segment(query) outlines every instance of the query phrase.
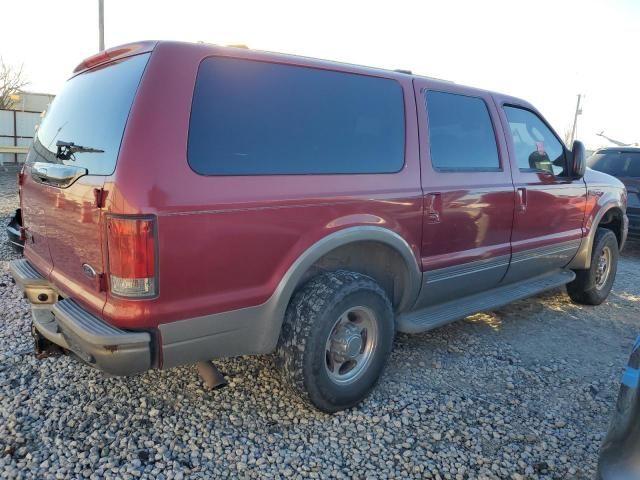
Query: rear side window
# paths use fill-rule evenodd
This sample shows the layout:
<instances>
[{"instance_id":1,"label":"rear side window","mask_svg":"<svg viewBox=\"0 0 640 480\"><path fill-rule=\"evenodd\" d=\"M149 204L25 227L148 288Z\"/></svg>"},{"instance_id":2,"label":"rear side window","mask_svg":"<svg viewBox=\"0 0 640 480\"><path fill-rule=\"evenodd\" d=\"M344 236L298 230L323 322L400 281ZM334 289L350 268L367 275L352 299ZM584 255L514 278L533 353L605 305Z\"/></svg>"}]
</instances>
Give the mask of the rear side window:
<instances>
[{"instance_id":1,"label":"rear side window","mask_svg":"<svg viewBox=\"0 0 640 480\"><path fill-rule=\"evenodd\" d=\"M432 166L437 170L495 171L500 169L495 134L486 104L481 98L467 96L434 91L427 91L426 100L429 124L429 140Z\"/></svg>"},{"instance_id":2,"label":"rear side window","mask_svg":"<svg viewBox=\"0 0 640 480\"><path fill-rule=\"evenodd\" d=\"M141 54L84 72L68 81L59 95L55 98L40 127L37 132L29 157L29 162L63 163L85 168L90 175L109 175L114 171L127 119L141 78L150 54ZM59 141L72 142L76 145L103 152L77 152L69 159L63 160L56 157L58 149L55 144Z\"/></svg>"},{"instance_id":3,"label":"rear side window","mask_svg":"<svg viewBox=\"0 0 640 480\"><path fill-rule=\"evenodd\" d=\"M553 174L557 176L565 175L566 165L562 143L558 139L537 114L525 109L505 105L504 110L509 123L517 162L519 169L525 171L541 171Z\"/></svg>"},{"instance_id":4,"label":"rear side window","mask_svg":"<svg viewBox=\"0 0 640 480\"><path fill-rule=\"evenodd\" d=\"M590 168L618 177L640 177L640 152L624 151L606 150L597 152L587 161Z\"/></svg>"},{"instance_id":5,"label":"rear side window","mask_svg":"<svg viewBox=\"0 0 640 480\"><path fill-rule=\"evenodd\" d=\"M370 173L392 173L402 169L404 162L404 107L402 89L395 80L286 65L219 57L204 59L199 68L193 99L188 142L188 160L193 171L205 175L333 174Z\"/></svg>"}]
</instances>

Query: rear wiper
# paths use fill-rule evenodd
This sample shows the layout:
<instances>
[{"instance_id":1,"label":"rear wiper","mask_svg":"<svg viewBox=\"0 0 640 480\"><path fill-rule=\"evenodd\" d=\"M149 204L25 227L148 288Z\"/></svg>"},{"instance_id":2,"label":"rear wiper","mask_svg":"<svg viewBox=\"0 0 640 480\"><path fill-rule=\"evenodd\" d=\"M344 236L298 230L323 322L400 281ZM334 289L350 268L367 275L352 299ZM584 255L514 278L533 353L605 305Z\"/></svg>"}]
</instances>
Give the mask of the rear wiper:
<instances>
[{"instance_id":1,"label":"rear wiper","mask_svg":"<svg viewBox=\"0 0 640 480\"><path fill-rule=\"evenodd\" d=\"M58 140L56 143L57 150L56 157L61 160L74 160L76 159L72 156L76 153L103 153L104 150L81 146L82 145L77 145L73 142L69 142Z\"/></svg>"}]
</instances>

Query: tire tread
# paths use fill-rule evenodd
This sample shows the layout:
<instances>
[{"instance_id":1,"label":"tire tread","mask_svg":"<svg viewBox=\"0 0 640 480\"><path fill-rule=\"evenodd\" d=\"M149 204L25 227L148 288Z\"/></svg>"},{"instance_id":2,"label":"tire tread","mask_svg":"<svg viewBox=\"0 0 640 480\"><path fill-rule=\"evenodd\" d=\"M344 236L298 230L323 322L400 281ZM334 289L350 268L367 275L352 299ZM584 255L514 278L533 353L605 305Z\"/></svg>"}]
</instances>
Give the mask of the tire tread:
<instances>
[{"instance_id":1,"label":"tire tread","mask_svg":"<svg viewBox=\"0 0 640 480\"><path fill-rule=\"evenodd\" d=\"M313 394L314 390L313 380L309 375L305 375L305 353L312 338L318 319L323 313L332 309L352 293L365 289L384 299L389 313L394 314L386 293L372 278L359 273L343 270L321 273L313 278L295 293L286 311L281 334L276 351L276 364L290 390L299 397L308 405L327 412L332 412L346 408L351 405L334 406L326 403ZM387 349L390 354L392 338Z\"/></svg>"},{"instance_id":2,"label":"tire tread","mask_svg":"<svg viewBox=\"0 0 640 480\"><path fill-rule=\"evenodd\" d=\"M596 232L591 254L591 265L590 269L576 270L576 278L566 286L567 292L572 300L577 303L587 305L599 305L605 301L611 289L617 270L617 264L619 256L617 238L611 230L604 228L598 228ZM596 253L600 251L608 242L612 248L612 271L610 271L609 285L605 292L598 291L595 286L595 278L594 269L596 266Z\"/></svg>"}]
</instances>

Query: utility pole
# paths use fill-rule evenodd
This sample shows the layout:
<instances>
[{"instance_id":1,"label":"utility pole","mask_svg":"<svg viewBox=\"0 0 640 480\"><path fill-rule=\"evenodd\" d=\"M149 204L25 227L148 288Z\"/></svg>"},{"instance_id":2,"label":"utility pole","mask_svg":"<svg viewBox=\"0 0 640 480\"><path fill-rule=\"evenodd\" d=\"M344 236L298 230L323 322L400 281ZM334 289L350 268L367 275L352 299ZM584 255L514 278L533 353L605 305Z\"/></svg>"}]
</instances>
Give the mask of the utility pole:
<instances>
[{"instance_id":1,"label":"utility pole","mask_svg":"<svg viewBox=\"0 0 640 480\"><path fill-rule=\"evenodd\" d=\"M577 97L577 101L572 130L571 135L571 140L569 146L570 149L574 141L577 133L577 124L578 116L582 114L581 105L582 94L578 94Z\"/></svg>"},{"instance_id":2,"label":"utility pole","mask_svg":"<svg viewBox=\"0 0 640 480\"><path fill-rule=\"evenodd\" d=\"M104 36L104 0L98 0L99 6L99 51L105 51Z\"/></svg>"}]
</instances>

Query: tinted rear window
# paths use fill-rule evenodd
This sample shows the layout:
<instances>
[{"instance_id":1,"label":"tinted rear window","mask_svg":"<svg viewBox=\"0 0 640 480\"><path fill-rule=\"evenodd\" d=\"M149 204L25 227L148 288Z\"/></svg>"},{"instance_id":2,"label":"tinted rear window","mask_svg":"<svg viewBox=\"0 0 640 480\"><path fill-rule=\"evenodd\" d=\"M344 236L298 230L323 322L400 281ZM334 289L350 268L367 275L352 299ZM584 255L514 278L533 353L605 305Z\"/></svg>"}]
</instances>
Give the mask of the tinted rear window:
<instances>
[{"instance_id":1,"label":"tinted rear window","mask_svg":"<svg viewBox=\"0 0 640 480\"><path fill-rule=\"evenodd\" d=\"M401 86L393 80L310 68L218 57L204 59L200 66L193 98L188 145L189 164L198 173L206 175L331 174L368 173L387 173L400 171L404 163L404 106Z\"/></svg>"},{"instance_id":2,"label":"tinted rear window","mask_svg":"<svg viewBox=\"0 0 640 480\"><path fill-rule=\"evenodd\" d=\"M640 152L616 151L602 151L596 153L589 158L588 165L593 169L618 177L640 177Z\"/></svg>"},{"instance_id":3,"label":"tinted rear window","mask_svg":"<svg viewBox=\"0 0 640 480\"><path fill-rule=\"evenodd\" d=\"M85 72L69 80L52 104L37 132L29 158L30 162L39 162L62 163L87 168L89 174L98 175L108 175L114 172L121 141L130 109L139 83L150 54L142 54ZM105 151L101 153L75 153L73 159L61 160L56 157L58 141L71 142L77 145Z\"/></svg>"},{"instance_id":4,"label":"tinted rear window","mask_svg":"<svg viewBox=\"0 0 640 480\"><path fill-rule=\"evenodd\" d=\"M434 91L428 91L426 95L426 101L429 123L429 141L432 166L438 170L498 170L500 166L494 131L487 107L484 101L480 98Z\"/></svg>"}]
</instances>

